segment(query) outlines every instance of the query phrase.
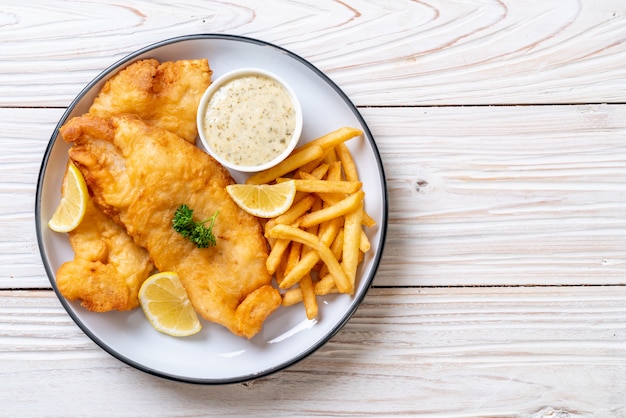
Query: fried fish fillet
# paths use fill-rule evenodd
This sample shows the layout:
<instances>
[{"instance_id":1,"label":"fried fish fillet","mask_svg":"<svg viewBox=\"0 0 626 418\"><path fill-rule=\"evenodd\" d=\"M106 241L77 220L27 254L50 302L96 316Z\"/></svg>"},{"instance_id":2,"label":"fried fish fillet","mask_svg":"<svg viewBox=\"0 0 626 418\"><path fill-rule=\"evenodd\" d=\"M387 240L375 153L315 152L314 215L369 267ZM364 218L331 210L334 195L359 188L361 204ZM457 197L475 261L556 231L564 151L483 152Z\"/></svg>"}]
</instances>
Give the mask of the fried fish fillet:
<instances>
[{"instance_id":1,"label":"fried fish fillet","mask_svg":"<svg viewBox=\"0 0 626 418\"><path fill-rule=\"evenodd\" d=\"M265 267L268 250L258 219L241 210L230 198L224 187L234 182L227 170L208 155L176 135L148 124L130 114L105 119L90 115L83 115L69 121L61 130L62 137L73 145L69 152L71 160L80 169L92 191L96 203L110 216L122 225L137 244L147 249L157 269L177 272L195 309L206 319L225 326L235 334L250 338L260 331L265 320L281 303L281 294L270 284L271 278ZM194 220L208 219L219 210L213 230L217 240L217 246L200 249L173 229L172 222L175 211L182 204L187 204L194 212Z\"/></svg>"},{"instance_id":2,"label":"fried fish fillet","mask_svg":"<svg viewBox=\"0 0 626 418\"><path fill-rule=\"evenodd\" d=\"M153 270L153 265L146 250L136 245L123 229L96 207L89 197L84 221L75 229L69 233L69 240L75 255L73 260L61 265L56 274L57 285L61 294L69 300L79 299L84 307L91 311L102 312L113 310L129 310L138 306L138 290L143 282Z\"/></svg>"},{"instance_id":3,"label":"fried fish fillet","mask_svg":"<svg viewBox=\"0 0 626 418\"><path fill-rule=\"evenodd\" d=\"M147 252L133 242L124 230L90 201L88 210L80 226L68 234L76 259L63 265L57 272L57 284L62 295L70 300L81 299L82 305L91 311L128 310L138 306L137 291L153 269ZM154 59L146 59L132 63L107 81L92 104L89 113L106 117L127 113L135 114L150 123L179 134L186 140L193 143L197 137L196 114L198 102L211 81L211 72L207 59L174 61L160 63Z\"/></svg>"},{"instance_id":4,"label":"fried fish fillet","mask_svg":"<svg viewBox=\"0 0 626 418\"><path fill-rule=\"evenodd\" d=\"M126 113L135 114L148 123L175 133L191 143L195 142L197 136L196 111L202 95L211 82L212 72L206 59L171 61L160 63L155 59L144 59L130 64L107 81L89 109L89 113L103 118Z\"/></svg>"}]
</instances>

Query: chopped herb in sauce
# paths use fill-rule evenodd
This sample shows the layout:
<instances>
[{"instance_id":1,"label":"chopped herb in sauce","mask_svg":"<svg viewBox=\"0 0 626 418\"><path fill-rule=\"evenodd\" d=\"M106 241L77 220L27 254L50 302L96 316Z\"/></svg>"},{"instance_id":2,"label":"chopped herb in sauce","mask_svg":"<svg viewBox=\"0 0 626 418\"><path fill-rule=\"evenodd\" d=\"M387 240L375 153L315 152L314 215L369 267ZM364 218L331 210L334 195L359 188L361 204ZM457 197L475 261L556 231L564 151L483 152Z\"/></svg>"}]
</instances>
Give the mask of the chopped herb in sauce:
<instances>
[{"instance_id":1,"label":"chopped herb in sauce","mask_svg":"<svg viewBox=\"0 0 626 418\"><path fill-rule=\"evenodd\" d=\"M255 166L271 161L285 150L295 128L296 118L294 107L287 90L273 79L260 75L250 75L234 79L219 88L208 103L205 119L204 133L211 148L225 160L245 166Z\"/></svg>"}]
</instances>

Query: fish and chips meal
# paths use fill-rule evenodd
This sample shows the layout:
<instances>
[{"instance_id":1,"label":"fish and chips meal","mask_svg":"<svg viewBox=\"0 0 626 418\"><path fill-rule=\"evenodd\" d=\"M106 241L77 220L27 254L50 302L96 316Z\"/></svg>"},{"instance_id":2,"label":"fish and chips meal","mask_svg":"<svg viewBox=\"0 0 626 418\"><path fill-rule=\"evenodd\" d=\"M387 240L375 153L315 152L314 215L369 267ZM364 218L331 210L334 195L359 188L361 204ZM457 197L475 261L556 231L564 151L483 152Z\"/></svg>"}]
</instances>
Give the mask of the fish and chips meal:
<instances>
[{"instance_id":1,"label":"fish and chips meal","mask_svg":"<svg viewBox=\"0 0 626 418\"><path fill-rule=\"evenodd\" d=\"M97 312L132 310L141 306L151 324L159 331L176 336L192 335L201 329L196 313L203 319L224 326L233 334L250 339L260 331L267 318L279 308L302 303L308 320L318 317L317 297L333 293L353 294L356 285L357 268L371 245L363 229L376 223L365 211L362 185L346 141L363 135L360 129L342 127L296 148L285 160L266 170L254 173L242 184L236 184L229 171L194 143L198 134L196 120L199 101L211 82L212 71L206 59L159 62L151 58L132 63L106 82L86 114L69 119L58 131L71 148L62 188L62 199L48 226L58 232L67 232L75 258L59 266L56 276L58 290L67 300L79 300L84 308Z\"/></svg>"}]
</instances>

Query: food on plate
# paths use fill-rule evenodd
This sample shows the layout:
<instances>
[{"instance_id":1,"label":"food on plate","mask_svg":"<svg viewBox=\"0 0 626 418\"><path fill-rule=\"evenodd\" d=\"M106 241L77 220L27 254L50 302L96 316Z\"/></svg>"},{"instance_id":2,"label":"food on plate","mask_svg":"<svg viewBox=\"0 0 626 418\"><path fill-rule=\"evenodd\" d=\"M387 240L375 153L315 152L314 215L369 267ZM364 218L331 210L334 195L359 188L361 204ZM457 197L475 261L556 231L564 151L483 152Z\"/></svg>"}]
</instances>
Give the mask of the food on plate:
<instances>
[{"instance_id":1,"label":"food on plate","mask_svg":"<svg viewBox=\"0 0 626 418\"><path fill-rule=\"evenodd\" d=\"M69 232L73 230L80 224L84 217L87 209L88 192L86 184L82 174L73 164L69 163L66 168L61 189L62 197L60 202L48 223L48 227L55 232Z\"/></svg>"},{"instance_id":2,"label":"food on plate","mask_svg":"<svg viewBox=\"0 0 626 418\"><path fill-rule=\"evenodd\" d=\"M127 310L138 306L137 294L140 286L150 273L153 267L145 250L135 244L125 231L90 201L83 219L76 218L70 227L74 228L81 222L79 227L70 233L69 238L75 253L75 261L66 264L59 270L57 279L60 292L69 300L79 299L87 309L96 311ZM204 91L210 83L211 72L207 59L174 61L160 63L153 58L132 63L108 80L98 94L89 110L90 114L107 117L124 113L136 114L147 122L179 134L190 142L194 142L197 134L195 120L197 105ZM79 170L71 164L67 167L75 178L81 177L83 198L88 199L86 186ZM49 225L52 230L67 232L67 225L63 230L59 220L61 215L54 215ZM73 189L64 187L61 208L65 206L64 202L72 199L68 195Z\"/></svg>"},{"instance_id":3,"label":"food on plate","mask_svg":"<svg viewBox=\"0 0 626 418\"><path fill-rule=\"evenodd\" d=\"M238 70L225 74L213 83L201 101L198 119L201 137L207 148L221 162L232 168L250 168L245 171L254 171L256 167L265 166L288 154L296 146L302 127L302 117L299 102L290 88L275 76L264 71L252 70Z\"/></svg>"},{"instance_id":4,"label":"food on plate","mask_svg":"<svg viewBox=\"0 0 626 418\"><path fill-rule=\"evenodd\" d=\"M139 292L139 300L142 308L151 325L158 331L172 336L181 337L193 335L199 332L202 328L201 324L184 288L176 272L160 272L149 277L142 285Z\"/></svg>"},{"instance_id":5,"label":"food on plate","mask_svg":"<svg viewBox=\"0 0 626 418\"><path fill-rule=\"evenodd\" d=\"M83 173L97 205L123 227L139 246L146 248L157 270L177 272L195 309L203 318L225 326L235 334L250 338L259 332L265 320L281 303L280 293L270 285L271 277L264 266L269 252L259 220L241 209L231 200L225 187L234 182L228 171L203 151L171 132L149 124L132 114L102 118L87 114L69 120L60 130L63 139L73 145L69 151L70 159ZM177 209L182 203L191 207L197 220L207 219L219 212L213 231L217 239L217 245L207 248L199 248L173 229L172 220Z\"/></svg>"},{"instance_id":6,"label":"food on plate","mask_svg":"<svg viewBox=\"0 0 626 418\"><path fill-rule=\"evenodd\" d=\"M253 159L241 159L237 162L253 166L281 154L290 154L280 163L251 175L244 184L236 184L225 167L194 145L197 133L197 104L212 80L208 60L191 60L160 63L152 58L133 62L106 82L86 114L69 120L59 131L64 140L71 144L61 206L50 222L50 229L68 232L75 257L57 270L58 291L69 300L81 300L82 305L91 311L128 310L141 305L150 323L161 332L175 336L195 335L202 327L197 315L228 328L233 333L250 339L260 331L267 317L279 307L302 302L308 319L318 317L317 295L355 292L357 268L371 246L363 228L375 225L364 209L364 194L354 161L345 142L362 135L362 131L348 127L338 129L295 149L288 143L293 133L298 138L301 125L299 105L291 92L271 78L260 76L234 77L218 89L206 112L206 137L234 139L233 126L238 135L247 130L244 141L260 140L253 146L242 147ZM262 111L256 94L269 92L273 101L281 97L272 121ZM235 112L222 113L227 101L235 101ZM277 143L268 146L264 137L268 133ZM241 153L234 144L229 152ZM279 290L270 283L275 276Z\"/></svg>"},{"instance_id":7,"label":"food on plate","mask_svg":"<svg viewBox=\"0 0 626 418\"><path fill-rule=\"evenodd\" d=\"M281 164L248 177L248 185L263 184L273 188L292 181L297 192L293 204L280 215L266 221L264 228L271 247L266 264L268 272L275 275L280 288L285 290L283 297L283 306L289 306L303 301L307 319L314 319L319 313L316 296L332 293L352 294L355 290L357 267L370 247L370 243L362 227L376 224L364 211L364 194L355 164L345 142L362 134L360 130L352 128L340 128L296 149Z\"/></svg>"},{"instance_id":8,"label":"food on plate","mask_svg":"<svg viewBox=\"0 0 626 418\"><path fill-rule=\"evenodd\" d=\"M292 226L284 225L279 224L273 227L268 233L270 238L284 239L301 243L309 247L317 253L316 262L321 258L328 268L339 291L343 293L352 293L354 289L346 273L341 267L338 261L326 243L319 239L317 235ZM281 287L287 286L281 282Z\"/></svg>"},{"instance_id":9,"label":"food on plate","mask_svg":"<svg viewBox=\"0 0 626 418\"><path fill-rule=\"evenodd\" d=\"M270 218L278 216L287 211L291 206L296 194L296 185L294 179L277 184L271 185L259 185L233 184L226 187L227 192L237 205L252 215L262 218Z\"/></svg>"},{"instance_id":10,"label":"food on plate","mask_svg":"<svg viewBox=\"0 0 626 418\"><path fill-rule=\"evenodd\" d=\"M246 184L268 184L280 177L296 170L300 168L306 164L314 162L320 159L324 156L324 149L318 146L314 146L303 150L299 150L293 153L280 163L266 170L258 172L252 175L246 180Z\"/></svg>"},{"instance_id":11,"label":"food on plate","mask_svg":"<svg viewBox=\"0 0 626 418\"><path fill-rule=\"evenodd\" d=\"M126 113L134 114L149 123L177 134L193 144L197 137L196 115L199 101L211 82L212 72L206 59L170 61L160 63L155 59L145 59L134 62L120 71L106 82L89 109L89 113L105 118Z\"/></svg>"},{"instance_id":12,"label":"food on plate","mask_svg":"<svg viewBox=\"0 0 626 418\"><path fill-rule=\"evenodd\" d=\"M73 230L69 233L69 240L74 253L74 259L63 264L59 268L56 275L57 286L60 293L69 300L81 300L81 305L90 311L103 312L114 310L130 310L139 306L137 295L141 285L154 268L147 251L137 245L121 226L118 225L93 204L92 198L88 197L85 202L86 210L84 220ZM66 177L74 169L67 170Z\"/></svg>"}]
</instances>

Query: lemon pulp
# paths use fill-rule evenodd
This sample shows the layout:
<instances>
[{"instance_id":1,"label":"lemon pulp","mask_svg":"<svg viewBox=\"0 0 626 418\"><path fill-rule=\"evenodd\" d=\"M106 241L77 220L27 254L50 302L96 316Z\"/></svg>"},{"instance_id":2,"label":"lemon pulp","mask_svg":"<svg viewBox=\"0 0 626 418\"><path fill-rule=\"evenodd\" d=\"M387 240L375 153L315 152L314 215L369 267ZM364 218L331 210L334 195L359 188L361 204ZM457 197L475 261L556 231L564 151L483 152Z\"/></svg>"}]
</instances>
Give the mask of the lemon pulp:
<instances>
[{"instance_id":1,"label":"lemon pulp","mask_svg":"<svg viewBox=\"0 0 626 418\"><path fill-rule=\"evenodd\" d=\"M201 324L184 288L177 274L173 272L162 272L150 276L142 285L139 292L139 302L150 324L158 331L168 335L179 337L193 335L201 330Z\"/></svg>"},{"instance_id":2,"label":"lemon pulp","mask_svg":"<svg viewBox=\"0 0 626 418\"><path fill-rule=\"evenodd\" d=\"M62 186L62 196L61 200L47 226L55 232L69 232L76 228L82 221L86 211L88 195L87 185L82 174L78 168L70 162L67 167Z\"/></svg>"},{"instance_id":3,"label":"lemon pulp","mask_svg":"<svg viewBox=\"0 0 626 418\"><path fill-rule=\"evenodd\" d=\"M283 182L271 185L263 184L259 185L247 184L233 184L226 187L228 193L236 204L245 211L255 216L265 218L272 218L280 215L288 210L291 206L294 200L296 192L295 180L288 180Z\"/></svg>"}]
</instances>

